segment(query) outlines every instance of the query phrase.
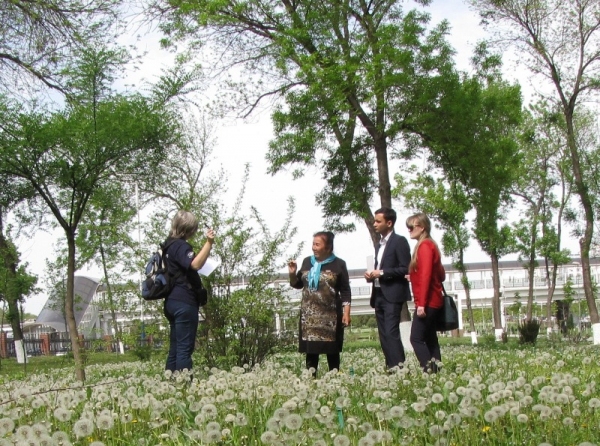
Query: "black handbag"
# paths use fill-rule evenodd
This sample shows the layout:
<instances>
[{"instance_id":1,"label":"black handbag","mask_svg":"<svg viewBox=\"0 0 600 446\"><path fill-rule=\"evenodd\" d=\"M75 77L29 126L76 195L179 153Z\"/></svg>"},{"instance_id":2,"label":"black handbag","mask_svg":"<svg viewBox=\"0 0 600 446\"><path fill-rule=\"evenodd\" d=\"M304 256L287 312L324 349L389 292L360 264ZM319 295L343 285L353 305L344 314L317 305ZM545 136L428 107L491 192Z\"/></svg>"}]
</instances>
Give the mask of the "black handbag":
<instances>
[{"instance_id":1,"label":"black handbag","mask_svg":"<svg viewBox=\"0 0 600 446\"><path fill-rule=\"evenodd\" d=\"M208 292L206 288L205 289L203 285L200 281L200 286L199 288L195 290L196 298L198 302L201 307L207 304L208 298Z\"/></svg>"},{"instance_id":2,"label":"black handbag","mask_svg":"<svg viewBox=\"0 0 600 446\"><path fill-rule=\"evenodd\" d=\"M444 305L439 314L439 318L437 322L436 331L448 331L456 329L459 327L459 317L457 308L453 297L448 295L445 290L445 289L442 283L442 288Z\"/></svg>"}]
</instances>

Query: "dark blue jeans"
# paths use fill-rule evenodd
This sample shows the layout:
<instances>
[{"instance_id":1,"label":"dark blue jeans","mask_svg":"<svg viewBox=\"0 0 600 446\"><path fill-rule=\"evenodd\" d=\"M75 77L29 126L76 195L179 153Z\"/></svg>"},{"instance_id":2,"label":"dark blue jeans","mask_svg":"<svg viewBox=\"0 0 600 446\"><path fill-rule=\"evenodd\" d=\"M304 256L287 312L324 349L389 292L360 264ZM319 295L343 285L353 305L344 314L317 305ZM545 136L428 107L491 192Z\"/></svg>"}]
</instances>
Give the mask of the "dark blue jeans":
<instances>
[{"instance_id":1,"label":"dark blue jeans","mask_svg":"<svg viewBox=\"0 0 600 446\"><path fill-rule=\"evenodd\" d=\"M170 328L170 340L169 351L166 363L166 370L176 371L185 369L192 370L192 355L194 351L199 320L198 306L167 298L164 307L164 313L169 322Z\"/></svg>"}]
</instances>

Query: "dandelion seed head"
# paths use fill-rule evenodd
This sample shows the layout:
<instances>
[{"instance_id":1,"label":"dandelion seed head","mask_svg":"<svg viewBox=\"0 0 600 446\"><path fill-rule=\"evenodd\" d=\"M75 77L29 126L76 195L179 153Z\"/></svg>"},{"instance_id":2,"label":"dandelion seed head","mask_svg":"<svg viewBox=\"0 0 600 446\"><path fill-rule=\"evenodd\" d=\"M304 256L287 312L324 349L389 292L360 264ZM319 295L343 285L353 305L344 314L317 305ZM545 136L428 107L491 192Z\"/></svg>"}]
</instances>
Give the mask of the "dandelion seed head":
<instances>
[{"instance_id":1,"label":"dandelion seed head","mask_svg":"<svg viewBox=\"0 0 600 446\"><path fill-rule=\"evenodd\" d=\"M273 417L272 417L267 420L266 425L267 429L271 431L278 431L280 430L282 425L282 421L280 419Z\"/></svg>"},{"instance_id":2,"label":"dandelion seed head","mask_svg":"<svg viewBox=\"0 0 600 446\"><path fill-rule=\"evenodd\" d=\"M208 430L204 433L203 440L205 443L210 444L219 442L222 438L220 429L218 430Z\"/></svg>"},{"instance_id":3,"label":"dandelion seed head","mask_svg":"<svg viewBox=\"0 0 600 446\"><path fill-rule=\"evenodd\" d=\"M73 432L77 438L81 438L88 437L93 433L94 427L92 420L85 418L80 418L73 426Z\"/></svg>"},{"instance_id":4,"label":"dandelion seed head","mask_svg":"<svg viewBox=\"0 0 600 446\"><path fill-rule=\"evenodd\" d=\"M351 443L350 439L345 435L337 435L333 440L333 445L336 446L349 446Z\"/></svg>"},{"instance_id":5,"label":"dandelion seed head","mask_svg":"<svg viewBox=\"0 0 600 446\"><path fill-rule=\"evenodd\" d=\"M331 409L327 406L321 406L319 409L321 416L326 417L330 415L331 413Z\"/></svg>"},{"instance_id":6,"label":"dandelion seed head","mask_svg":"<svg viewBox=\"0 0 600 446\"><path fill-rule=\"evenodd\" d=\"M431 401L436 404L439 404L443 402L444 400L444 398L442 394L438 393L434 393L431 397Z\"/></svg>"},{"instance_id":7,"label":"dandelion seed head","mask_svg":"<svg viewBox=\"0 0 600 446\"><path fill-rule=\"evenodd\" d=\"M278 437L276 433L269 430L268 430L264 432L263 433L260 438L262 443L265 444L273 444L278 438Z\"/></svg>"},{"instance_id":8,"label":"dandelion seed head","mask_svg":"<svg viewBox=\"0 0 600 446\"><path fill-rule=\"evenodd\" d=\"M412 403L411 406L415 412L420 413L424 412L426 408L426 404L423 402L414 402L416 403Z\"/></svg>"},{"instance_id":9,"label":"dandelion seed head","mask_svg":"<svg viewBox=\"0 0 600 446\"><path fill-rule=\"evenodd\" d=\"M368 403L367 402L366 409L369 412L374 412L378 410L380 406L380 405L376 403L370 403L372 402Z\"/></svg>"},{"instance_id":10,"label":"dandelion seed head","mask_svg":"<svg viewBox=\"0 0 600 446\"><path fill-rule=\"evenodd\" d=\"M101 430L107 431L113 428L114 424L114 420L112 416L105 414L103 414L98 416L96 422L96 426Z\"/></svg>"},{"instance_id":11,"label":"dandelion seed head","mask_svg":"<svg viewBox=\"0 0 600 446\"><path fill-rule=\"evenodd\" d=\"M484 419L489 423L491 423L495 422L498 418L498 417L497 413L491 410L487 411L486 411L484 415Z\"/></svg>"},{"instance_id":12,"label":"dandelion seed head","mask_svg":"<svg viewBox=\"0 0 600 446\"><path fill-rule=\"evenodd\" d=\"M434 424L429 427L429 434L434 437L438 437L444 434L442 433L444 432L442 426Z\"/></svg>"},{"instance_id":13,"label":"dandelion seed head","mask_svg":"<svg viewBox=\"0 0 600 446\"><path fill-rule=\"evenodd\" d=\"M284 425L290 430L295 431L299 429L302 425L303 421L302 417L297 414L293 413L286 416L283 421Z\"/></svg>"},{"instance_id":14,"label":"dandelion seed head","mask_svg":"<svg viewBox=\"0 0 600 446\"><path fill-rule=\"evenodd\" d=\"M207 426L205 427L207 431L214 430L220 431L221 429L221 427L219 423L215 421L211 421L205 425Z\"/></svg>"},{"instance_id":15,"label":"dandelion seed head","mask_svg":"<svg viewBox=\"0 0 600 446\"><path fill-rule=\"evenodd\" d=\"M566 418L563 418L562 422L564 426L571 427L575 425L573 418L569 417L564 417Z\"/></svg>"},{"instance_id":16,"label":"dandelion seed head","mask_svg":"<svg viewBox=\"0 0 600 446\"><path fill-rule=\"evenodd\" d=\"M245 426L248 424L248 420L245 414L238 412L235 417L234 424L237 426Z\"/></svg>"},{"instance_id":17,"label":"dandelion seed head","mask_svg":"<svg viewBox=\"0 0 600 446\"><path fill-rule=\"evenodd\" d=\"M382 437L381 431L377 430L372 430L366 433L366 437L373 441L375 444L379 442L381 442L380 441Z\"/></svg>"},{"instance_id":18,"label":"dandelion seed head","mask_svg":"<svg viewBox=\"0 0 600 446\"><path fill-rule=\"evenodd\" d=\"M7 434L5 433L11 432L14 430L15 424L12 418L5 417L5 418L0 419L0 437L1 437Z\"/></svg>"},{"instance_id":19,"label":"dandelion seed head","mask_svg":"<svg viewBox=\"0 0 600 446\"><path fill-rule=\"evenodd\" d=\"M203 414L206 418L211 419L215 418L216 417L218 413L218 409L217 408L214 404L208 403L202 406L201 410L201 414Z\"/></svg>"},{"instance_id":20,"label":"dandelion seed head","mask_svg":"<svg viewBox=\"0 0 600 446\"><path fill-rule=\"evenodd\" d=\"M365 435L364 437L360 438L358 442L358 446L372 446L376 444L377 443Z\"/></svg>"}]
</instances>

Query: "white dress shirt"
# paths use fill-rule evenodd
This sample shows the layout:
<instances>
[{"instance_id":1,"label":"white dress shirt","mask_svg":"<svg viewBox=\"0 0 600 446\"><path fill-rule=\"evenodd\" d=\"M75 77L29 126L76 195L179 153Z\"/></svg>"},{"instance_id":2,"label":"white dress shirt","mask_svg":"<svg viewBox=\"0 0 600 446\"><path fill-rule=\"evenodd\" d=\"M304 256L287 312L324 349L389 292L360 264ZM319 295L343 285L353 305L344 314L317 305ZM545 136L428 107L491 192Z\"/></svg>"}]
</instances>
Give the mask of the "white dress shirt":
<instances>
[{"instance_id":1,"label":"white dress shirt","mask_svg":"<svg viewBox=\"0 0 600 446\"><path fill-rule=\"evenodd\" d=\"M379 249L377 253L377 270L382 271L380 267L381 263L381 259L383 258L383 254L385 250L386 244L389 239L389 238L393 231L390 231L387 235L380 240L380 245ZM379 278L374 279L374 286L376 287L380 287Z\"/></svg>"}]
</instances>

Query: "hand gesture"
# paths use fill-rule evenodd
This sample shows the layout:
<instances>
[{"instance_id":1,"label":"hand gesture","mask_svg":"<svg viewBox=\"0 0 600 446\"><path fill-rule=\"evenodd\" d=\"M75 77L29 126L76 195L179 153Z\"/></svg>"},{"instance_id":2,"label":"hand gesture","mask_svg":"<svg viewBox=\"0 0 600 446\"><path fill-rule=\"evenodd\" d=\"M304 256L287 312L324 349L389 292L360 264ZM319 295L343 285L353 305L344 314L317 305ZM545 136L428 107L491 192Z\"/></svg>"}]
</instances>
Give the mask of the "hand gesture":
<instances>
[{"instance_id":1,"label":"hand gesture","mask_svg":"<svg viewBox=\"0 0 600 446\"><path fill-rule=\"evenodd\" d=\"M288 270L290 275L295 275L297 271L297 264L295 260L291 259L288 262Z\"/></svg>"},{"instance_id":2,"label":"hand gesture","mask_svg":"<svg viewBox=\"0 0 600 446\"><path fill-rule=\"evenodd\" d=\"M212 243L213 242L216 235L215 231L212 229L208 228L205 234L207 238L208 241Z\"/></svg>"}]
</instances>

